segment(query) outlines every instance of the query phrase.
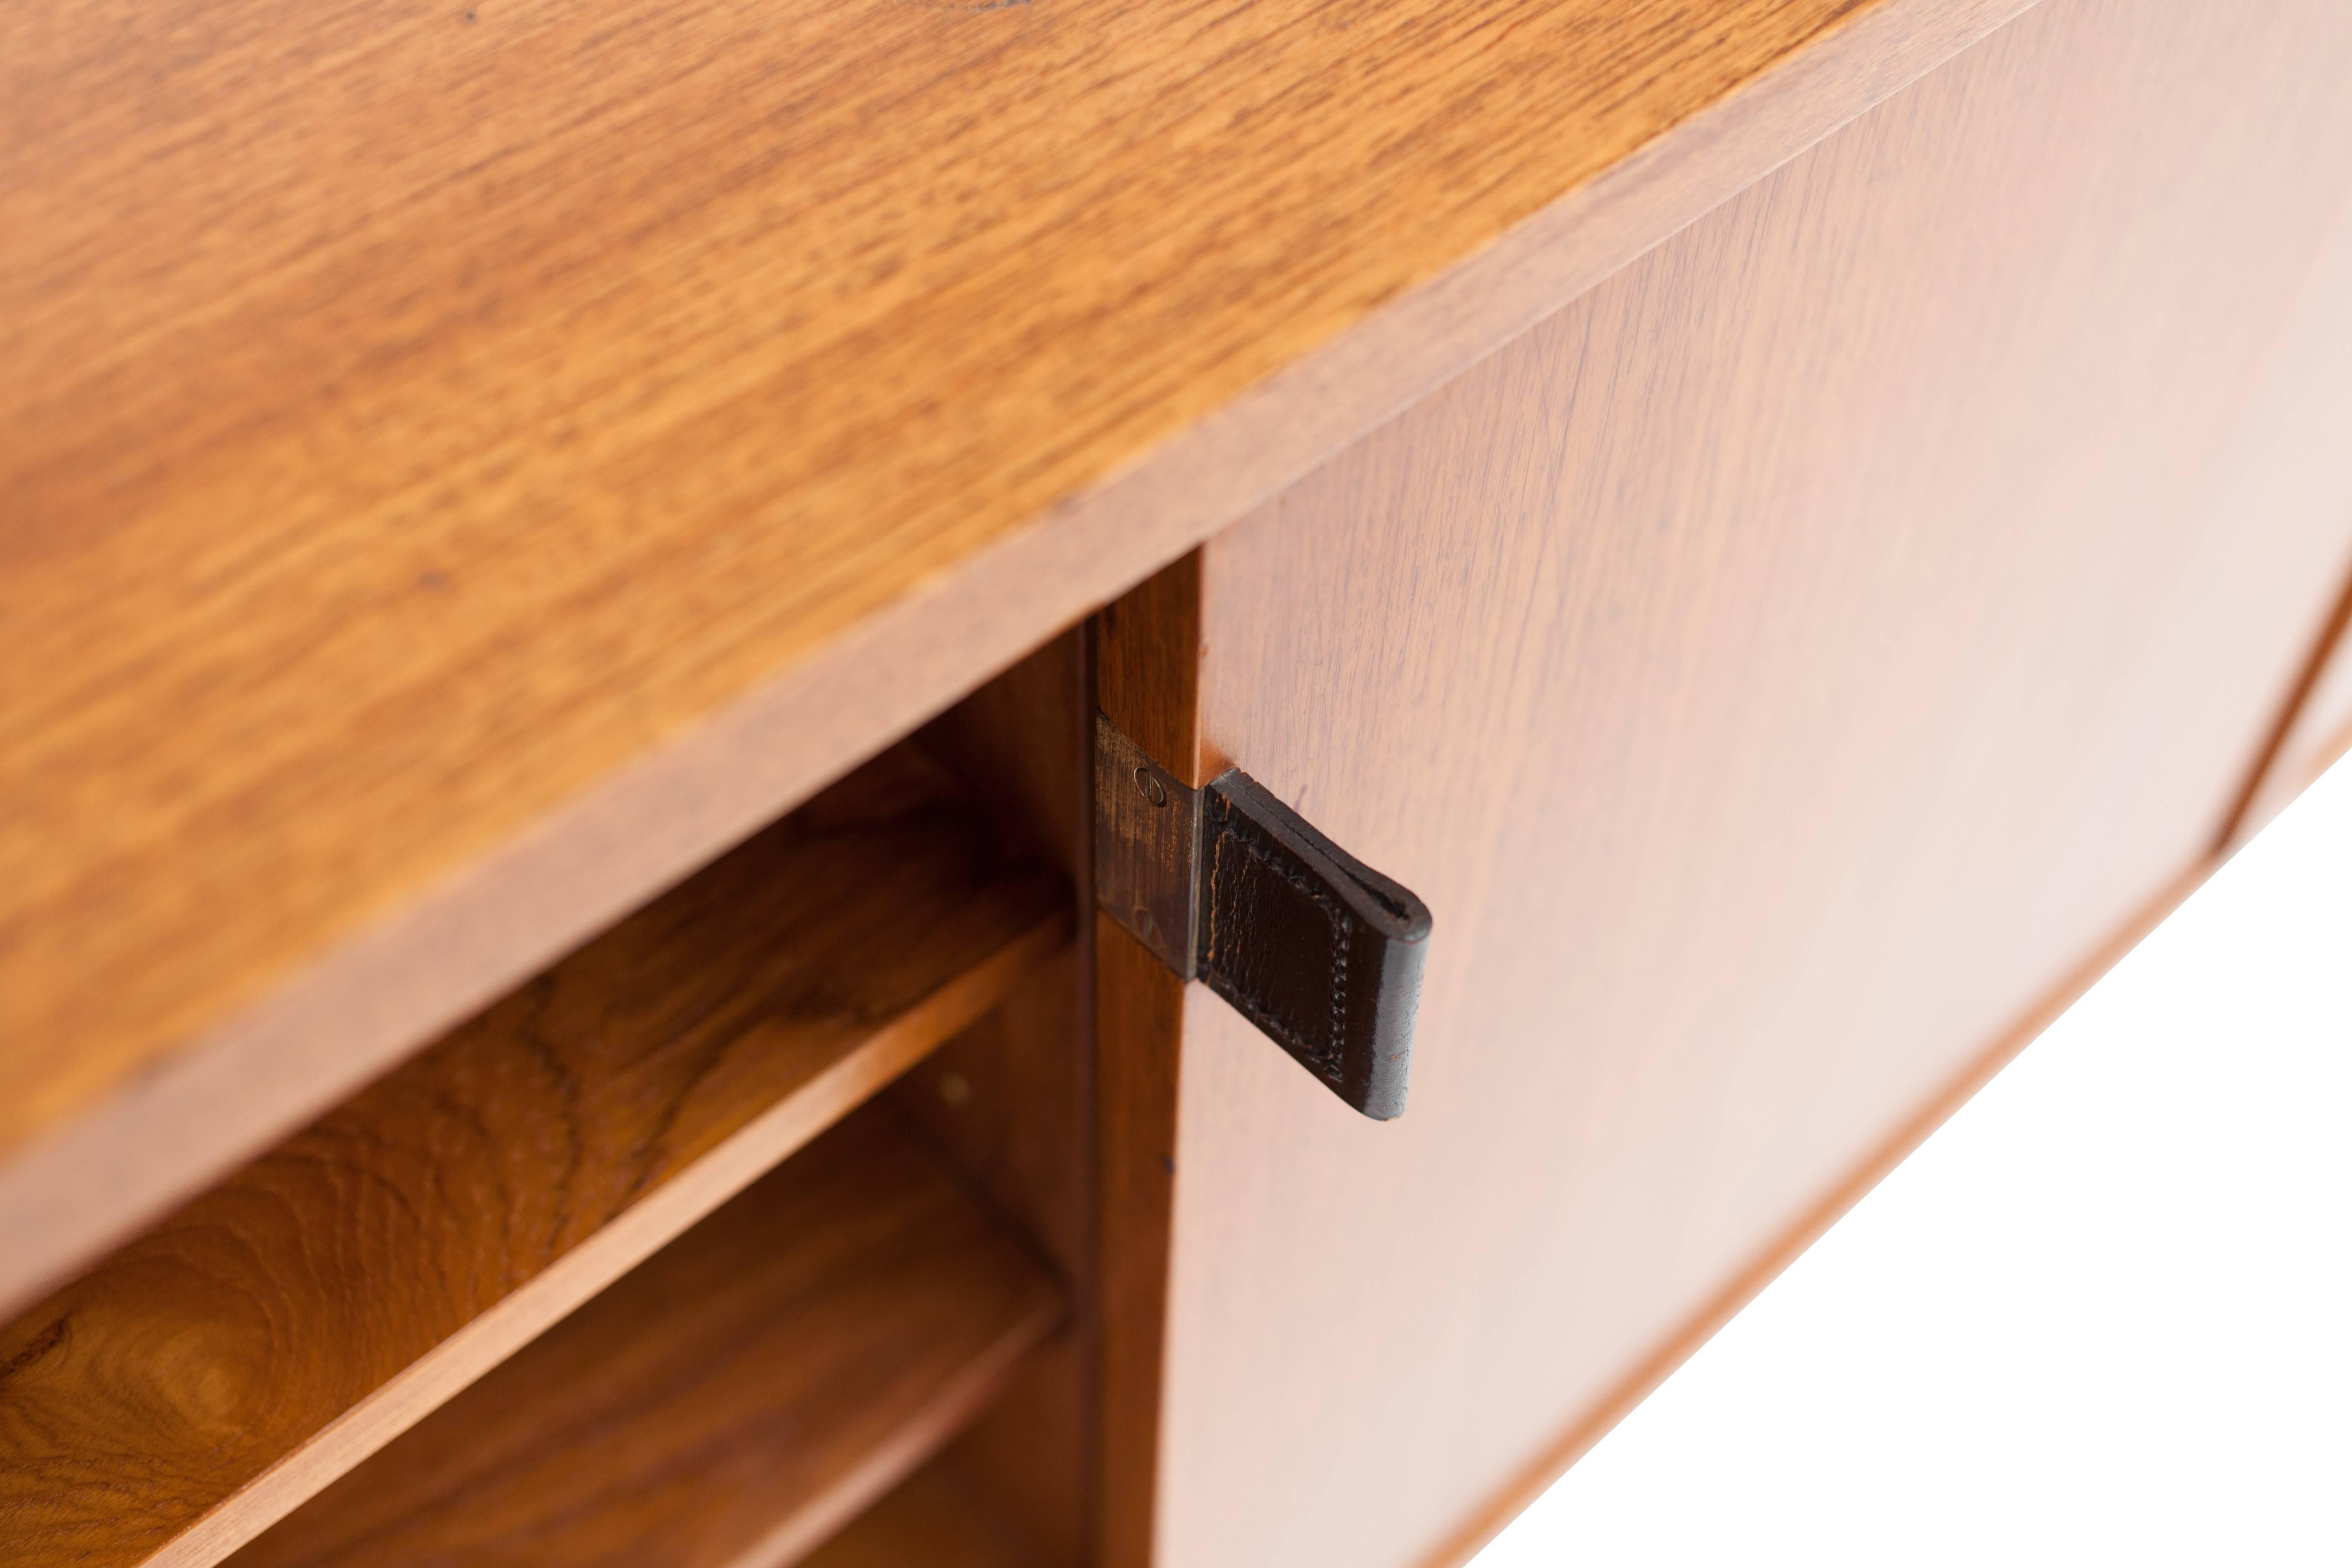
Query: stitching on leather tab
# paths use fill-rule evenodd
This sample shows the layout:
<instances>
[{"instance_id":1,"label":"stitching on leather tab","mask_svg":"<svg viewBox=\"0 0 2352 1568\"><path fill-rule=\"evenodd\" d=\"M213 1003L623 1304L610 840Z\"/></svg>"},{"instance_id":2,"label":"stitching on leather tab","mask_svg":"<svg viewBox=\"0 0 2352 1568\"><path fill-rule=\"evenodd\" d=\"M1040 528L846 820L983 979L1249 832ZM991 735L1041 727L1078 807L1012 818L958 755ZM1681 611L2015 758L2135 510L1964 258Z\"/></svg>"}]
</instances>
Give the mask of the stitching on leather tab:
<instances>
[{"instance_id":1,"label":"stitching on leather tab","mask_svg":"<svg viewBox=\"0 0 2352 1568\"><path fill-rule=\"evenodd\" d=\"M1337 1083L1344 1077L1345 1005L1349 940L1354 917L1328 888L1290 865L1287 852L1257 825L1221 798L1215 802L1220 826L1258 862L1319 907L1332 922L1333 944L1328 1041L1319 1046L1305 1037L1303 1031L1254 1000L1244 1001L1243 1009L1256 1023L1289 1043L1324 1076ZM1211 900L1211 958L1217 957L1215 899ZM1223 841L1218 844L1218 859L1222 862Z\"/></svg>"}]
</instances>

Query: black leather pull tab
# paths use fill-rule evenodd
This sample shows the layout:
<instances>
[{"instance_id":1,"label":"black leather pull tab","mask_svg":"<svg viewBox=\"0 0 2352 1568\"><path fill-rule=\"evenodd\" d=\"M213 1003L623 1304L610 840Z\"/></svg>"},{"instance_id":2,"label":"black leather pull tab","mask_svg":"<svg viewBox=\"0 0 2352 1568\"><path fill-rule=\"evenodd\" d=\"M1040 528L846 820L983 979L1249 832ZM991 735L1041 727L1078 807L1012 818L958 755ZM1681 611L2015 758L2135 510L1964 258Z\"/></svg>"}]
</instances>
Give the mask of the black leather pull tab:
<instances>
[{"instance_id":1,"label":"black leather pull tab","mask_svg":"<svg viewBox=\"0 0 2352 1568\"><path fill-rule=\"evenodd\" d=\"M1404 1109L1414 1021L1431 915L1417 896L1345 853L1249 777L1235 769L1214 780L1200 794L1196 950L1199 976L1354 1108L1377 1120L1395 1119Z\"/></svg>"}]
</instances>

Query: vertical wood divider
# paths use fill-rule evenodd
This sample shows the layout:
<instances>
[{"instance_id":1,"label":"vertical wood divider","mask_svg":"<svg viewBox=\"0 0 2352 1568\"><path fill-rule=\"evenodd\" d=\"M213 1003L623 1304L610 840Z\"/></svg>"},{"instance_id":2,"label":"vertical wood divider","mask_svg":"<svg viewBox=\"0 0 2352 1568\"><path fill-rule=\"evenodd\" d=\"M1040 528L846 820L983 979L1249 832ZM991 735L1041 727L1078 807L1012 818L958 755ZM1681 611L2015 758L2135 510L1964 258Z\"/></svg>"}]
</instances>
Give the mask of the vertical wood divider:
<instances>
[{"instance_id":1,"label":"vertical wood divider","mask_svg":"<svg viewBox=\"0 0 2352 1568\"><path fill-rule=\"evenodd\" d=\"M1115 922L1098 914L1095 921L1102 1306L1101 1431L1097 1532L1100 1568L1146 1568L1154 1560L1163 1346L1168 1289L1184 984ZM1107 607L1094 624L1097 706L1164 769L1196 787L1202 781L1198 724L1202 555L1195 550Z\"/></svg>"}]
</instances>

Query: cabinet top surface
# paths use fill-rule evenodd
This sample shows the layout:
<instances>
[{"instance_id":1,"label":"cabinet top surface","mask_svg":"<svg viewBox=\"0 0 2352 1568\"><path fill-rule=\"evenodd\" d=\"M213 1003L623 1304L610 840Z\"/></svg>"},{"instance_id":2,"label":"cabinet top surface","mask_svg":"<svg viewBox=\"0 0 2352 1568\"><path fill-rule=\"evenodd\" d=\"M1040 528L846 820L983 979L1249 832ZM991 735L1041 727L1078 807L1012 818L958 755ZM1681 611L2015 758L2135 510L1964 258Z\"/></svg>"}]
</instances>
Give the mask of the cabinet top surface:
<instances>
[{"instance_id":1,"label":"cabinet top surface","mask_svg":"<svg viewBox=\"0 0 2352 1568\"><path fill-rule=\"evenodd\" d=\"M32 2L0 15L0 1149L73 1115L581 795L984 551L1859 12L1868 0L1096 0L779 6L725 0L342 0Z\"/></svg>"}]
</instances>

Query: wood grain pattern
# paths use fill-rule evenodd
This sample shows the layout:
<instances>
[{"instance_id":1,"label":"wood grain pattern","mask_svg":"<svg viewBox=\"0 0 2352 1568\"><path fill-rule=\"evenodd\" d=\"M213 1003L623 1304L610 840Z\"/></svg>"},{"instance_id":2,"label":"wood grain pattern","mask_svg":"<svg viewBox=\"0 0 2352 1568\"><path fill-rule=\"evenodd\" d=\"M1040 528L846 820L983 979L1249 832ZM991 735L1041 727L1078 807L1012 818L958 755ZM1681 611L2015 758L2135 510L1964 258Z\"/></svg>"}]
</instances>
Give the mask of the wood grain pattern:
<instances>
[{"instance_id":1,"label":"wood grain pattern","mask_svg":"<svg viewBox=\"0 0 2352 1568\"><path fill-rule=\"evenodd\" d=\"M1084 628L1074 628L1050 640L1012 668L976 689L916 733L915 741L997 812L1009 839L1041 856L1062 870L1074 886L1082 886L1092 838L1087 650Z\"/></svg>"},{"instance_id":2,"label":"wood grain pattern","mask_svg":"<svg viewBox=\"0 0 2352 1568\"><path fill-rule=\"evenodd\" d=\"M1096 914L1101 1238L1102 1352L1097 1559L1103 1568L1150 1568L1157 1563L1167 1342L1188 989L1187 985L1109 916Z\"/></svg>"},{"instance_id":3,"label":"wood grain pattern","mask_svg":"<svg viewBox=\"0 0 2352 1568\"><path fill-rule=\"evenodd\" d=\"M1029 1357L1012 1382L941 1454L940 1462L954 1469L964 1486L1007 1538L1018 1540L1031 1568L1090 1568L1093 1559L1098 1443L1098 1333L1094 1323L1083 1321Z\"/></svg>"},{"instance_id":4,"label":"wood grain pattern","mask_svg":"<svg viewBox=\"0 0 2352 1568\"><path fill-rule=\"evenodd\" d=\"M1063 1301L1048 1269L971 1199L936 1158L878 1105L828 1133L233 1559L235 1568L405 1568L423 1563L463 1563L477 1568L770 1568L794 1561L918 1467L1059 1322Z\"/></svg>"},{"instance_id":5,"label":"wood grain pattern","mask_svg":"<svg viewBox=\"0 0 2352 1568\"><path fill-rule=\"evenodd\" d=\"M1 17L2 454L0 731L0 1238L11 1255L146 1221L1167 559L1520 326L2024 5L2027 0L1490 0L1439 12L1397 0L1336 12L1298 0L1074 0L981 9L877 1L782 13L712 0L576 10L525 0L466 8L374 0L333 14L276 0L224 17L194 0L133 9L40 0Z\"/></svg>"},{"instance_id":6,"label":"wood grain pattern","mask_svg":"<svg viewBox=\"0 0 2352 1568\"><path fill-rule=\"evenodd\" d=\"M1201 552L1188 553L1104 607L1095 624L1097 707L1147 754L1175 776L1196 788L1206 782L1200 757L1199 674L1203 654L1201 626Z\"/></svg>"},{"instance_id":7,"label":"wood grain pattern","mask_svg":"<svg viewBox=\"0 0 2352 1568\"><path fill-rule=\"evenodd\" d=\"M1166 1332L1181 1086L1184 984L1117 922L1098 910L1095 918L1101 1286L1103 1308L1097 1562L1104 1568L1149 1568L1154 1558ZM1097 707L1170 773L1197 787L1202 782L1199 677L1203 658L1201 552L1190 552L1105 608L1093 626Z\"/></svg>"},{"instance_id":8,"label":"wood grain pattern","mask_svg":"<svg viewBox=\"0 0 2352 1568\"><path fill-rule=\"evenodd\" d=\"M2018 1056L2202 884L2220 861L2207 857L2161 891L1889 1136L1676 1329L1517 1477L1513 1478L1446 1543L1426 1560L1425 1568L1465 1568L1487 1543L1683 1363Z\"/></svg>"},{"instance_id":9,"label":"wood grain pattern","mask_svg":"<svg viewBox=\"0 0 2352 1568\"><path fill-rule=\"evenodd\" d=\"M971 1493L1034 1553L1034 1568L1080 1568L1088 1561L1093 1501L1096 1230L1091 927L1085 921L1066 953L1030 971L994 1009L908 1073L889 1096L999 1208L1043 1247L1070 1287L1072 1329L1026 1363L1018 1376L941 1458ZM1082 887L1091 886L1091 705L1084 634L1074 628L919 731L918 742L945 759L956 777L994 805L1010 837L1036 847Z\"/></svg>"},{"instance_id":10,"label":"wood grain pattern","mask_svg":"<svg viewBox=\"0 0 2352 1568\"><path fill-rule=\"evenodd\" d=\"M2146 901L2201 860L2352 554L2352 514L2241 514L2218 485L2293 342L2295 315L2352 193L2352 15L2336 5L2051 0L1692 226L1204 548L1200 648L1202 765L1241 765L1334 838L1423 894L1435 914L1407 1116L1378 1126L1353 1115L1208 992L1184 994L1178 1052L1154 1024L1103 1034L1106 1066L1148 1041L1176 1085L1173 1212L1154 1533L1154 1568L1405 1567L1446 1550L1502 1485L1571 1433ZM2340 429L2278 453L2317 474L2341 460Z\"/></svg>"},{"instance_id":11,"label":"wood grain pattern","mask_svg":"<svg viewBox=\"0 0 2352 1568\"><path fill-rule=\"evenodd\" d=\"M1092 1038L1089 971L1076 944L1029 972L992 1011L910 1070L887 1097L994 1205L1037 1242L1069 1285L1073 1331L1031 1359L1019 1378L955 1443L949 1459L961 1465L966 1483L1037 1552L1037 1568L1078 1568L1087 1561L1094 1463L1095 1237Z\"/></svg>"},{"instance_id":12,"label":"wood grain pattern","mask_svg":"<svg viewBox=\"0 0 2352 1568\"><path fill-rule=\"evenodd\" d=\"M2286 524L2327 528L2352 516L2352 207L2347 207L2293 316L2284 348L2260 390L2252 413L2225 457L2214 487L2215 505L2249 529ZM2308 626L2307 658L2276 702L2274 725L2215 845L2218 852L2232 850L2259 830L2352 744L2352 570L2349 560L2332 563L2343 587L2333 606Z\"/></svg>"},{"instance_id":13,"label":"wood grain pattern","mask_svg":"<svg viewBox=\"0 0 2352 1568\"><path fill-rule=\"evenodd\" d=\"M1069 895L1057 875L1004 853L988 814L929 763L906 748L887 754L231 1178L0 1331L0 1563L210 1562L247 1539L710 1210L988 1008L1067 940Z\"/></svg>"},{"instance_id":14,"label":"wood grain pattern","mask_svg":"<svg viewBox=\"0 0 2352 1568\"><path fill-rule=\"evenodd\" d=\"M952 1468L935 1461L908 1478L826 1543L803 1560L804 1568L1036 1568L1037 1558L988 1517L984 1500L975 1496Z\"/></svg>"}]
</instances>

